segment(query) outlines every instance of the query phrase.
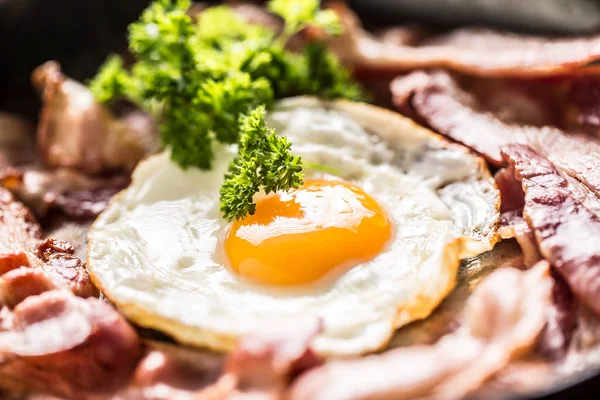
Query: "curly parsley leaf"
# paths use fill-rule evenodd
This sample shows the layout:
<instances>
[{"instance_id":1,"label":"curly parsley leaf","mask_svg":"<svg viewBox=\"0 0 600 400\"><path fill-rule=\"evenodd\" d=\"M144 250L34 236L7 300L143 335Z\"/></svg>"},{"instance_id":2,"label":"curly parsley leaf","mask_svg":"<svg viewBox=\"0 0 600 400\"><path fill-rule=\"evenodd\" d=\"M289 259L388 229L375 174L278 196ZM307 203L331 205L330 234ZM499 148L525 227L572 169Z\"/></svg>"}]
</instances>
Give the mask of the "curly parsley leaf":
<instances>
[{"instance_id":1,"label":"curly parsley leaf","mask_svg":"<svg viewBox=\"0 0 600 400\"><path fill-rule=\"evenodd\" d=\"M280 16L284 19L285 24L283 37L288 38L305 28L312 26L320 28L324 30L329 34L334 35L341 33L341 25L334 11L330 10L321 10L319 0L271 0L268 4L268 10Z\"/></svg>"},{"instance_id":2,"label":"curly parsley leaf","mask_svg":"<svg viewBox=\"0 0 600 400\"><path fill-rule=\"evenodd\" d=\"M94 96L99 102L104 103L108 102L116 98L132 97L133 92L132 87L133 83L128 71L124 67L122 58L117 55L110 55L100 69L100 71L88 85L90 90Z\"/></svg>"},{"instance_id":3,"label":"curly parsley leaf","mask_svg":"<svg viewBox=\"0 0 600 400\"><path fill-rule=\"evenodd\" d=\"M195 20L188 14L190 0L155 0L129 28L129 49L137 61L127 70L118 56L110 57L90 84L90 88L100 102L109 102L118 98L126 98L151 112L158 121L162 144L171 150L171 158L182 167L210 168L214 157L214 141L229 144L238 143L239 154L232 164L221 191L221 208L227 218L241 218L254 211L253 195L261 189L267 192L297 187L302 180L301 160L291 153L290 143L284 138L278 138L264 123L264 110L272 105L275 99L298 94L312 94L327 98L344 97L355 100L362 99L361 91L351 80L349 74L323 43L311 43L299 54L285 48L289 38L308 27L318 27L331 34L339 33L341 28L334 12L320 9L318 0L271 0L268 5L269 10L281 16L285 23L283 31L278 33L272 28L247 22L227 6L212 7L200 13Z\"/></svg>"},{"instance_id":4,"label":"curly parsley leaf","mask_svg":"<svg viewBox=\"0 0 600 400\"><path fill-rule=\"evenodd\" d=\"M240 131L239 154L231 163L223 185L220 190L220 210L228 220L244 218L248 214L254 214L256 205L252 202L254 196L262 188L267 193L299 187L303 182L301 158L291 153L291 144L285 137L277 136L274 130L267 127L265 120L265 106L260 106L240 118Z\"/></svg>"}]
</instances>

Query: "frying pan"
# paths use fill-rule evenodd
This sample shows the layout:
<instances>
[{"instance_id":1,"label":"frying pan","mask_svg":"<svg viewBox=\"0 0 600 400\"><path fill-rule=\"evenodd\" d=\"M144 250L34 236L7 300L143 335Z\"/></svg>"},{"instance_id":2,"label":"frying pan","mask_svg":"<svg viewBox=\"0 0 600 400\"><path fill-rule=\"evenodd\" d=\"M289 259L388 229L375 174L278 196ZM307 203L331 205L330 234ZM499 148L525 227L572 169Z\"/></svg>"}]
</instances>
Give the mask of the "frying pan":
<instances>
[{"instance_id":1,"label":"frying pan","mask_svg":"<svg viewBox=\"0 0 600 400\"><path fill-rule=\"evenodd\" d=\"M38 96L31 88L28 77L34 68L49 59L56 59L62 63L66 73L78 80L84 80L92 76L109 52L123 49L126 45L124 34L129 23L136 18L149 0L0 0L0 110L14 112L35 120L40 106ZM448 28L466 25L483 25L519 31L558 34L584 34L600 31L600 0L346 0L366 22L368 26L377 27L392 23L419 22L444 28ZM600 370L586 372L574 380L531 397L540 400L600 398Z\"/></svg>"}]
</instances>

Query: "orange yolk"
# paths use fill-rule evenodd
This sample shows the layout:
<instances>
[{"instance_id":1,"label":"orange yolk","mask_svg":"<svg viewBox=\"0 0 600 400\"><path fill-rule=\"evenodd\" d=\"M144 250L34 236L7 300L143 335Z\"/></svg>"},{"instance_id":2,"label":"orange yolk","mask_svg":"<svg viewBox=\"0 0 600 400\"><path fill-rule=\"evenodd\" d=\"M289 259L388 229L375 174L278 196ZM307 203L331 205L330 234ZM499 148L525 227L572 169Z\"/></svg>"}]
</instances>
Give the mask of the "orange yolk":
<instances>
[{"instance_id":1,"label":"orange yolk","mask_svg":"<svg viewBox=\"0 0 600 400\"><path fill-rule=\"evenodd\" d=\"M236 273L257 283L287 285L313 282L340 268L347 269L375 257L384 247L391 235L391 223L386 213L377 202L358 187L349 183L338 181L312 180L295 190L285 193L275 193L258 200L255 214L234 222L230 226L225 242L225 251L231 267Z\"/></svg>"}]
</instances>

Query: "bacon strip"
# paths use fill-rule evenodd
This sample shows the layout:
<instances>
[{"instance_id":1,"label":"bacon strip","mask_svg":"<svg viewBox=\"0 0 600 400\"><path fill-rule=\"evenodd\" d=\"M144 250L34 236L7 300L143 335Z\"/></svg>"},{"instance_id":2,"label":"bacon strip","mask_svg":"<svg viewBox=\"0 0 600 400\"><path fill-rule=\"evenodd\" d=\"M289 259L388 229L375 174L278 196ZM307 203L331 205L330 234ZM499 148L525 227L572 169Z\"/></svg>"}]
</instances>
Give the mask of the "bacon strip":
<instances>
[{"instance_id":1,"label":"bacon strip","mask_svg":"<svg viewBox=\"0 0 600 400\"><path fill-rule=\"evenodd\" d=\"M158 149L158 138L155 125L150 116L135 109L118 118L104 106L96 102L91 93L85 86L64 76L57 62L48 62L35 70L32 76L33 83L42 92L43 104L37 138L42 160L49 167L65 167L72 168L87 174L96 174L105 172L122 171L130 172L140 160Z\"/></svg>"},{"instance_id":2,"label":"bacon strip","mask_svg":"<svg viewBox=\"0 0 600 400\"><path fill-rule=\"evenodd\" d=\"M0 187L0 275L8 271L26 265L30 265L25 253L29 248L37 244L41 239L41 231L40 227L30 211L22 204L15 201L11 193Z\"/></svg>"},{"instance_id":3,"label":"bacon strip","mask_svg":"<svg viewBox=\"0 0 600 400\"><path fill-rule=\"evenodd\" d=\"M158 399L199 400L198 392L217 381L224 364L225 356L208 351L186 348L176 345L152 341L146 341L147 352L143 359L139 362L130 385L113 398L115 400L119 399L152 400Z\"/></svg>"},{"instance_id":4,"label":"bacon strip","mask_svg":"<svg viewBox=\"0 0 600 400\"><path fill-rule=\"evenodd\" d=\"M13 168L0 174L0 182L18 198L34 211L40 217L45 217L53 211L57 211L71 218L92 218L102 212L114 194L126 187L130 180L125 176L116 176L108 178L92 178L70 168L60 168L52 170L18 169Z\"/></svg>"},{"instance_id":5,"label":"bacon strip","mask_svg":"<svg viewBox=\"0 0 600 400\"><path fill-rule=\"evenodd\" d=\"M524 217L532 228L542 254L565 280L576 296L598 314L600 314L600 259L596 239L600 233L600 218L593 213L578 199L573 196L568 182L559 172L554 165L527 146L519 145L513 145L503 148L503 155L514 168L525 192L525 200Z\"/></svg>"},{"instance_id":6,"label":"bacon strip","mask_svg":"<svg viewBox=\"0 0 600 400\"><path fill-rule=\"evenodd\" d=\"M482 383L501 369L511 360L520 356L533 346L545 323L550 298L551 284L546 261L525 272L509 268L496 270L478 286L470 299L464 319L466 327L446 336L435 345L400 348L378 355L352 360L332 361L301 376L292 387L288 398L294 400L317 399L367 399L372 400L391 399L434 398L457 399L476 390Z\"/></svg>"},{"instance_id":7,"label":"bacon strip","mask_svg":"<svg viewBox=\"0 0 600 400\"><path fill-rule=\"evenodd\" d=\"M497 172L494 176L495 181L501 194L501 207L500 209L501 213L505 214L509 212L521 212L524 206L524 194L520 182L516 179L512 168L503 168Z\"/></svg>"},{"instance_id":8,"label":"bacon strip","mask_svg":"<svg viewBox=\"0 0 600 400\"><path fill-rule=\"evenodd\" d=\"M236 348L230 355L225 368L225 372L216 384L199 393L198 399L209 400L241 398L272 400L281 399L291 380L301 373L320 364L321 360L310 348L311 340L322 330L321 321L312 319L283 325L268 332L260 333L243 338Z\"/></svg>"},{"instance_id":9,"label":"bacon strip","mask_svg":"<svg viewBox=\"0 0 600 400\"><path fill-rule=\"evenodd\" d=\"M36 390L43 393L50 393L71 398L85 398L88 392L102 393L111 392L128 381L141 355L141 347L135 331L114 309L96 299L83 299L64 291L53 290L26 299L17 306L9 319L8 330L0 333L0 355L4 358L4 362L0 363L0 386L16 388L20 385L29 390Z\"/></svg>"},{"instance_id":10,"label":"bacon strip","mask_svg":"<svg viewBox=\"0 0 600 400\"><path fill-rule=\"evenodd\" d=\"M495 165L503 165L504 161L500 153L502 147L511 143L524 141L526 135L522 126L504 123L494 116L479 109L479 105L474 97L460 88L455 80L447 73L440 71L430 73L419 71L397 79L392 83L391 88L395 103L403 111L409 106L417 119L443 135L461 143L484 155L489 162Z\"/></svg>"},{"instance_id":11,"label":"bacon strip","mask_svg":"<svg viewBox=\"0 0 600 400\"><path fill-rule=\"evenodd\" d=\"M546 326L543 331L536 349L536 351L551 360L558 360L564 357L569 345L575 327L577 314L576 305L572 292L562 278L553 272L553 287L552 291L553 301Z\"/></svg>"},{"instance_id":12,"label":"bacon strip","mask_svg":"<svg viewBox=\"0 0 600 400\"><path fill-rule=\"evenodd\" d=\"M5 305L12 309L28 297L37 295L55 288L55 286L41 270L27 267L22 267L9 271L0 277L0 293Z\"/></svg>"},{"instance_id":13,"label":"bacon strip","mask_svg":"<svg viewBox=\"0 0 600 400\"><path fill-rule=\"evenodd\" d=\"M15 201L12 195L0 187L0 272L1 288L0 295L8 305L14 306L31 294L40 294L40 288L65 288L77 295L83 297L89 297L98 296L98 291L93 284L86 269L79 258L74 255L74 248L66 241L49 238L41 240L41 229L28 209L19 202ZM49 285L42 284L34 279L42 271L50 281ZM24 266L35 271L21 271L13 275L3 276ZM28 281L35 282L30 289L24 286Z\"/></svg>"},{"instance_id":14,"label":"bacon strip","mask_svg":"<svg viewBox=\"0 0 600 400\"><path fill-rule=\"evenodd\" d=\"M336 3L335 9L338 13L344 27L344 35L331 40L331 47L345 63L359 70L367 70L371 72L392 70L398 72L424 68L445 68L473 75L486 76L538 77L572 73L573 71L586 72L585 66L600 58L600 35L572 38L552 38L499 32L490 30L463 28L410 46L383 40L367 32L362 28L358 19L348 8Z\"/></svg>"},{"instance_id":15,"label":"bacon strip","mask_svg":"<svg viewBox=\"0 0 600 400\"><path fill-rule=\"evenodd\" d=\"M583 184L597 196L600 196L600 142L590 136L576 132L569 133L557 128L526 126L504 122L492 114L482 110L476 98L460 88L456 81L446 73L438 71L432 74L420 72L418 80L410 76L396 80L392 85L392 91L397 98L400 107L406 108L407 98L411 108L419 120L445 136L462 143L485 156L488 161L495 165L504 165L505 161L501 154L501 149L510 144L527 144L544 157L548 159L562 171Z\"/></svg>"},{"instance_id":16,"label":"bacon strip","mask_svg":"<svg viewBox=\"0 0 600 400\"><path fill-rule=\"evenodd\" d=\"M81 260L74 255L74 249L72 245L66 241L49 238L43 241L37 246L33 250L30 257L32 265L36 266L45 272L56 287L62 287L67 288L76 295L83 298L92 297L96 297L100 294L97 289L93 284L90 277Z\"/></svg>"}]
</instances>

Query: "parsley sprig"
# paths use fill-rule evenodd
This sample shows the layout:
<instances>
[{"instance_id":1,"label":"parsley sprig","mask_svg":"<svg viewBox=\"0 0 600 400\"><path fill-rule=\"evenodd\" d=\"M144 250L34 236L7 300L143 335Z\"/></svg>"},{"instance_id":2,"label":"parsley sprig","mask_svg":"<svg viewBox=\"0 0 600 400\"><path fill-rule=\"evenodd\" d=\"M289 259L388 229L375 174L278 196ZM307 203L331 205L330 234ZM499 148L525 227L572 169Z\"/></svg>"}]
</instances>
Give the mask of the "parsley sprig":
<instances>
[{"instance_id":1,"label":"parsley sprig","mask_svg":"<svg viewBox=\"0 0 600 400\"><path fill-rule=\"evenodd\" d=\"M123 97L150 111L158 120L162 145L171 149L171 158L182 167L210 168L214 157L213 146L215 141L227 144L238 143L238 155L231 164L220 192L221 210L227 219L242 218L255 211L254 196L261 189L267 192L297 188L302 182L302 160L291 153L291 145L286 138L277 136L265 124L265 109L271 106L275 99L295 94L312 94L328 98L343 97L355 100L362 100L361 91L338 61L327 49L324 43L310 42L301 53L294 53L286 49L287 40L307 27L317 27L331 34L339 33L341 28L336 15L331 11L320 9L318 0L270 0L268 9L282 18L285 24L281 32L245 21L227 6L212 7L202 12L195 21L187 14L190 0L155 0L129 28L129 50L137 61L127 69L119 56L110 56L89 86L97 100L106 103Z\"/></svg>"},{"instance_id":2,"label":"parsley sprig","mask_svg":"<svg viewBox=\"0 0 600 400\"><path fill-rule=\"evenodd\" d=\"M239 146L239 155L231 163L220 192L222 200L220 210L226 215L240 215L253 214L256 206L252 201L253 196L262 188L267 193L298 187L302 182L302 169L300 157L293 155L290 150L291 144L285 137L277 136L274 130L267 127L265 121L265 106L259 106L248 114L242 117L240 127L243 134L240 139Z\"/></svg>"}]
</instances>

